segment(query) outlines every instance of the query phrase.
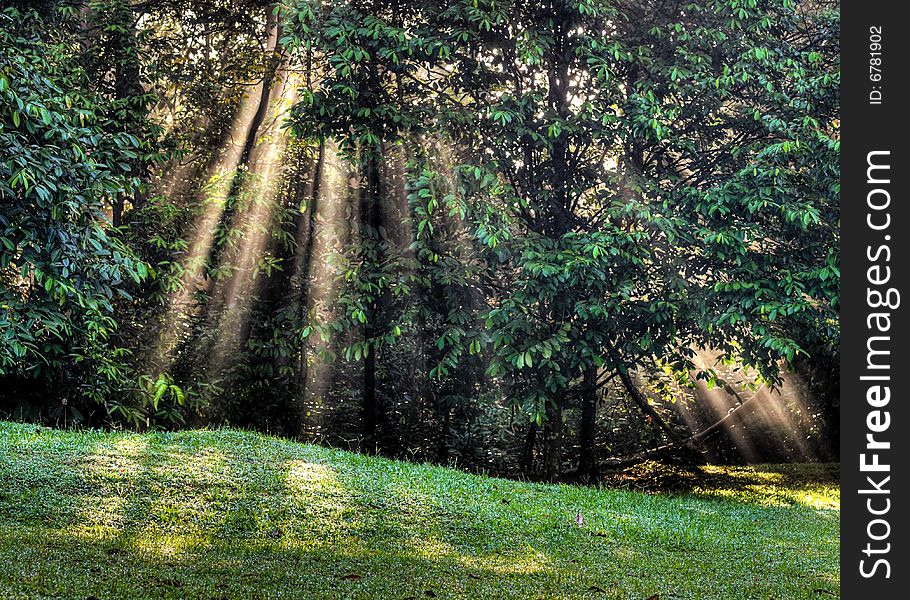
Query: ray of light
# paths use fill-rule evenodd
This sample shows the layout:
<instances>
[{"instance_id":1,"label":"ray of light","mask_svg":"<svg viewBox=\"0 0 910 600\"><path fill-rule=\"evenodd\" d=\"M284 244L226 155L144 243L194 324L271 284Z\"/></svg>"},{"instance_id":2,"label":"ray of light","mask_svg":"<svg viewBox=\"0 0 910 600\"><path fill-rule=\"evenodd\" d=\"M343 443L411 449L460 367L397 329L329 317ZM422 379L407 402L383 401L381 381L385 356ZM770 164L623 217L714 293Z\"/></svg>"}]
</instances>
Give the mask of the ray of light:
<instances>
[{"instance_id":1,"label":"ray of light","mask_svg":"<svg viewBox=\"0 0 910 600\"><path fill-rule=\"evenodd\" d=\"M767 427L776 434L777 442L782 445L790 441L795 447L791 449L797 452L799 460L806 460L812 454L793 412L786 404L786 398L792 394L792 390L785 381L783 388L774 392L764 389L758 390L761 417Z\"/></svg>"},{"instance_id":2,"label":"ray of light","mask_svg":"<svg viewBox=\"0 0 910 600\"><path fill-rule=\"evenodd\" d=\"M195 295L204 288L204 268L213 244L216 227L222 216L232 180L241 160L244 145L252 127L263 83L259 82L244 95L234 116L229 138L219 157L205 173L206 182L197 194L196 201L203 207L191 226L187 252L182 261L183 272L179 284L174 292L169 295L163 323L147 363L165 372L173 359L172 353L188 326L188 318L196 309Z\"/></svg>"},{"instance_id":3,"label":"ray of light","mask_svg":"<svg viewBox=\"0 0 910 600\"><path fill-rule=\"evenodd\" d=\"M319 172L318 192L311 201L315 228L307 233L299 232L298 237L300 248L309 255L300 257L300 263L304 273L305 296L300 299L313 322L328 323L337 317L337 299L341 288L335 265L330 264L328 258L349 246L351 239L351 207L356 206L359 198L349 165L340 157L336 146L327 141L324 151L323 165ZM319 435L323 424L322 404L332 386L335 368L330 362L318 359L320 353L337 351L340 340L324 339L313 334L303 347L300 368L303 375L298 392L311 409L305 427L311 435ZM306 239L307 234L313 236L311 240Z\"/></svg>"},{"instance_id":4,"label":"ray of light","mask_svg":"<svg viewBox=\"0 0 910 600\"><path fill-rule=\"evenodd\" d=\"M784 373L784 390L790 390L786 397L790 405L794 407L798 416L797 423L797 436L804 445L807 459L816 460L820 458L817 444L810 443L814 418L810 409L810 395L806 383L799 374L791 371Z\"/></svg>"},{"instance_id":5,"label":"ray of light","mask_svg":"<svg viewBox=\"0 0 910 600\"><path fill-rule=\"evenodd\" d=\"M732 409L736 406L737 402L729 394L718 388L708 389L704 382L699 382L697 395L702 403L706 404L709 416L708 425L721 419ZM723 429L741 457L748 462L756 462L759 458L759 453L755 445L749 436L748 429L740 423L724 424Z\"/></svg>"},{"instance_id":6,"label":"ray of light","mask_svg":"<svg viewBox=\"0 0 910 600\"><path fill-rule=\"evenodd\" d=\"M751 392L742 392L745 399L755 396L755 403L745 410L750 411L743 419L724 426L724 430L743 458L749 462L762 459L762 448L778 451L783 450L793 453L801 460L816 458L816 453L808 441L808 430L811 418L797 378L784 372L782 386L774 391L763 387ZM721 388L708 389L704 382L699 382L695 401L703 403L706 408L705 414L698 416L691 412L687 415L688 407L680 407L680 414L687 420L703 421L697 426L704 427L721 418L738 405L739 399ZM696 365L702 368L716 365L720 353L710 350L699 350L696 355ZM749 381L741 366L737 371L738 379L727 377L730 384L739 388ZM754 439L756 432L761 432L761 440ZM706 416L710 422L704 422Z\"/></svg>"},{"instance_id":7,"label":"ray of light","mask_svg":"<svg viewBox=\"0 0 910 600\"><path fill-rule=\"evenodd\" d=\"M707 426L721 419L738 404L737 399L730 394L719 388L709 389L704 381L697 382L696 401L706 407L708 420L703 426ZM734 424L724 424L723 429L741 457L748 462L754 462L759 458L758 450L749 437L745 427ZM719 352L704 350L699 350L696 355L694 363L701 368L707 368L715 366L719 356Z\"/></svg>"},{"instance_id":8,"label":"ray of light","mask_svg":"<svg viewBox=\"0 0 910 600\"><path fill-rule=\"evenodd\" d=\"M168 371L174 358L173 352L189 324L189 317L197 311L196 294L204 288L205 267L212 249L216 227L222 217L234 179L244 157L244 150L256 124L256 116L260 108L263 90L269 82L264 78L249 87L242 96L228 132L228 138L219 156L205 173L206 183L199 188L196 201L203 208L194 221L188 241L188 250L181 263L183 270L180 283L169 296L162 326L145 362L153 373L156 368L160 371ZM277 15L273 13L267 16L264 45L269 55L274 55L278 47ZM163 181L168 188L174 187L166 175ZM177 178L178 185L183 186L183 178Z\"/></svg>"},{"instance_id":9,"label":"ray of light","mask_svg":"<svg viewBox=\"0 0 910 600\"><path fill-rule=\"evenodd\" d=\"M257 268L266 254L272 235L270 229L278 200L282 164L289 137L288 130L281 127L286 110L295 103L297 97L295 76L281 77L270 92L268 120L261 131L251 157L250 164L239 193L249 197L249 203L233 215L231 228L241 232L241 237L222 259L222 264L231 266L232 275L222 282L218 280L212 291L211 304L220 310L216 331L216 342L211 354L210 368L217 374L224 367L231 354L242 341L249 322L252 303L258 288Z\"/></svg>"}]
</instances>

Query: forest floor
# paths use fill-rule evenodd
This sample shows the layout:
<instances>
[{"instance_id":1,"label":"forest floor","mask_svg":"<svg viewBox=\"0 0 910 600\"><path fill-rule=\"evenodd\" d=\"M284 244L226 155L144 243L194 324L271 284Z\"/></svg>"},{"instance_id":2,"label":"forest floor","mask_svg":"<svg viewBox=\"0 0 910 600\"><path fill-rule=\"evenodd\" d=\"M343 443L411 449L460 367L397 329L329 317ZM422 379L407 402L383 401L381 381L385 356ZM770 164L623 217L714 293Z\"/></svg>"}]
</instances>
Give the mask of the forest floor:
<instances>
[{"instance_id":1,"label":"forest floor","mask_svg":"<svg viewBox=\"0 0 910 600\"><path fill-rule=\"evenodd\" d=\"M528 483L472 475L451 469L375 458L233 430L141 434L120 432L62 431L0 421L0 598L63 598L108 600L118 598L366 598L389 599L461 598L788 599L839 597L839 494L836 465L705 467L689 472L650 464L613 477L610 488Z\"/></svg>"}]
</instances>

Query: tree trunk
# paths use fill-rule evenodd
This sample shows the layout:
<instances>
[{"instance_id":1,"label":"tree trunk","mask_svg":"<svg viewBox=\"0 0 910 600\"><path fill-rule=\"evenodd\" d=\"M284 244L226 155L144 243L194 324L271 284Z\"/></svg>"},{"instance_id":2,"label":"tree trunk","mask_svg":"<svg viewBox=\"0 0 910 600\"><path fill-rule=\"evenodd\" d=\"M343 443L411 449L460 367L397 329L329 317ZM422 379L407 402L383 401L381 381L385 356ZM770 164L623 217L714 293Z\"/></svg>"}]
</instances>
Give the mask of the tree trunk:
<instances>
[{"instance_id":1,"label":"tree trunk","mask_svg":"<svg viewBox=\"0 0 910 600\"><path fill-rule=\"evenodd\" d=\"M377 393L377 380L376 369L377 363L376 348L371 347L363 358L363 447L366 452L374 452L383 445L379 435L384 415ZM378 158L370 157L367 163L367 193L361 197L361 220L364 225L361 243L376 244L374 250L378 251L380 240L381 214L380 205L380 167ZM378 330L376 321L379 317L380 302L375 296L368 308L366 322L363 328L363 339L370 345Z\"/></svg>"},{"instance_id":2,"label":"tree trunk","mask_svg":"<svg viewBox=\"0 0 910 600\"><path fill-rule=\"evenodd\" d=\"M522 452L521 467L522 473L527 475L531 473L533 469L534 450L536 443L538 428L537 423L531 423L525 436Z\"/></svg>"},{"instance_id":3,"label":"tree trunk","mask_svg":"<svg viewBox=\"0 0 910 600\"><path fill-rule=\"evenodd\" d=\"M547 71L547 105L559 119L568 119L570 108L568 93L569 85L569 62L571 58L566 51L571 19L567 4L564 0L559 0L551 4L553 23L553 42L546 57ZM550 171L548 175L552 190L546 202L544 231L548 238L558 240L572 229L573 219L569 211L569 191L572 185L569 161L568 136L564 133L553 139L549 155ZM551 400L546 409L547 419L545 426L544 476L551 481L556 480L561 473L562 449L564 440L563 407L564 400L561 396ZM559 306L566 298L560 296L547 308L550 322L557 321L564 308Z\"/></svg>"},{"instance_id":4,"label":"tree trunk","mask_svg":"<svg viewBox=\"0 0 910 600\"><path fill-rule=\"evenodd\" d=\"M653 422L665 432L672 441L677 442L681 440L679 434L671 428L661 416L656 412L642 392L637 388L628 371L624 366L617 363L617 369L620 378L633 401L646 416L650 417ZM613 352L614 360L618 357Z\"/></svg>"},{"instance_id":5,"label":"tree trunk","mask_svg":"<svg viewBox=\"0 0 910 600\"><path fill-rule=\"evenodd\" d=\"M80 7L80 45L84 66L98 82L112 78L114 97L125 109L122 113L124 120L118 123L120 131L135 133L143 129L148 109L142 98L145 92L142 82L137 36L135 26L136 20L129 2L111 4L98 10L87 4ZM112 223L116 228L124 224L123 219L127 200L135 207L142 203L137 189L130 199L122 192L116 194L111 201ZM129 176L147 180L148 172L143 160L139 157L127 161L130 169ZM103 45L105 53L109 58L105 61L99 61L99 54L93 47ZM113 122L121 118L119 111Z\"/></svg>"},{"instance_id":6,"label":"tree trunk","mask_svg":"<svg viewBox=\"0 0 910 600\"><path fill-rule=\"evenodd\" d=\"M561 400L556 400L547 406L547 421L545 427L546 437L544 475L548 481L556 481L561 473L562 451L564 439L563 409Z\"/></svg>"},{"instance_id":7,"label":"tree trunk","mask_svg":"<svg viewBox=\"0 0 910 600\"><path fill-rule=\"evenodd\" d=\"M449 432L451 425L451 409L445 401L441 399L439 402L442 413L442 419L440 425L439 437L437 445L437 459L440 464L448 464L450 455L449 448Z\"/></svg>"},{"instance_id":8,"label":"tree trunk","mask_svg":"<svg viewBox=\"0 0 910 600\"><path fill-rule=\"evenodd\" d=\"M594 453L598 393L596 386L598 373L596 367L590 367L584 371L583 384L585 391L581 397L581 416L579 434L580 457L578 471L580 476L588 478L596 477L596 463Z\"/></svg>"},{"instance_id":9,"label":"tree trunk","mask_svg":"<svg viewBox=\"0 0 910 600\"><path fill-rule=\"evenodd\" d=\"M264 41L266 49L270 53L268 65L261 81L257 84L259 95L256 111L244 138L241 152L228 188L227 199L233 198L240 192L244 178L244 169L250 167L251 154L259 135L259 130L264 120L277 73L282 66L280 51L278 45L280 24L278 18L273 9L273 4L266 11L266 23ZM227 228L235 217L236 207L229 207L222 212L217 228ZM213 244L209 251L208 264L213 264L217 263L225 249L223 243L221 246ZM209 283L209 294L214 287L215 281L214 277Z\"/></svg>"},{"instance_id":10,"label":"tree trunk","mask_svg":"<svg viewBox=\"0 0 910 600\"><path fill-rule=\"evenodd\" d=\"M293 271L299 279L298 290L298 314L299 324L303 324L312 302L310 291L311 285L310 273L315 240L321 182L323 176L325 159L325 145L322 141L319 145L315 165L312 171L312 181L308 198L306 213L298 229L298 240L303 238L303 242L299 247L294 266ZM301 401L305 398L306 384L308 379L307 348L307 342L303 341L299 350L299 360L297 372L297 393Z\"/></svg>"}]
</instances>

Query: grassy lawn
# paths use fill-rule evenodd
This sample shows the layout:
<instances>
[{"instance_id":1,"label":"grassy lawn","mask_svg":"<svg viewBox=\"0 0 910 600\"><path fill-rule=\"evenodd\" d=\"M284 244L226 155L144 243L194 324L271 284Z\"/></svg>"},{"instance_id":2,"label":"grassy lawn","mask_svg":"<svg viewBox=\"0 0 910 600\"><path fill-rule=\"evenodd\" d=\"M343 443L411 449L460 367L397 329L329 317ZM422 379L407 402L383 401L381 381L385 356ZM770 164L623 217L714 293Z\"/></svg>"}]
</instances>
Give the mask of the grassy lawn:
<instances>
[{"instance_id":1,"label":"grassy lawn","mask_svg":"<svg viewBox=\"0 0 910 600\"><path fill-rule=\"evenodd\" d=\"M0 422L0 598L225 598L490 598L769 599L829 598L838 596L839 504L836 467L812 465L730 468L710 467L694 473L647 466L618 478L614 489L523 483L467 474L451 469L384 460L232 430L144 434L90 431L68 432ZM657 494L636 490L655 487L668 490ZM579 510L585 524L574 524Z\"/></svg>"}]
</instances>

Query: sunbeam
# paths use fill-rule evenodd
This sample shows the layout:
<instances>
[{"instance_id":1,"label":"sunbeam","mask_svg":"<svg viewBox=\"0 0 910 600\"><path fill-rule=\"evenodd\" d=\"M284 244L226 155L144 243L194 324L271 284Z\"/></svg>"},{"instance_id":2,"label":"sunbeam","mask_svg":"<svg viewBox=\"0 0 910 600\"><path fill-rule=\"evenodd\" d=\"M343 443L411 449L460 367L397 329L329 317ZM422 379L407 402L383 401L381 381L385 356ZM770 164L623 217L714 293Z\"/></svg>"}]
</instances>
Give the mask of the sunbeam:
<instances>
[{"instance_id":1,"label":"sunbeam","mask_svg":"<svg viewBox=\"0 0 910 600\"><path fill-rule=\"evenodd\" d=\"M257 134L257 113L261 112L264 93L271 99L273 90L266 90L270 80L265 76L247 88L242 96L232 121L227 138L218 158L205 173L205 183L200 186L195 201L201 208L189 231L188 250L182 261L183 272L178 286L168 297L162 328L146 362L151 371L167 372L174 358L173 352L189 325L189 317L198 311L197 294L207 289L205 270L213 247L217 225L223 217L226 204L244 160L252 137ZM276 55L278 46L278 29L270 16L266 32L265 46L268 56ZM185 177L165 179L167 187L183 186ZM281 105L283 113L288 105ZM283 84L281 90L287 89Z\"/></svg>"},{"instance_id":2,"label":"sunbeam","mask_svg":"<svg viewBox=\"0 0 910 600\"><path fill-rule=\"evenodd\" d=\"M215 328L216 336L209 366L213 374L219 373L232 353L242 342L248 330L251 304L258 290L257 283L260 263L265 257L269 242L272 236L271 227L278 197L283 159L289 138L289 130L282 126L288 108L297 101L297 75L290 73L279 78L270 93L267 119L257 138L257 142L251 153L249 166L243 174L238 193L244 200L238 204L241 208L232 215L231 229L239 232L239 238L233 247L229 247L221 258L221 266L230 266L230 274L225 281L213 280L210 307L219 314Z\"/></svg>"},{"instance_id":3,"label":"sunbeam","mask_svg":"<svg viewBox=\"0 0 910 600\"><path fill-rule=\"evenodd\" d=\"M785 373L780 387L772 391L763 385L754 390L747 389L746 385L751 381L742 365L725 366L718 363L719 352L701 349L696 355L695 364L700 368L712 367L718 370L729 385L738 391L739 398L722 385L709 389L705 382L699 380L695 394L696 405L701 409L696 411L686 402L678 403L679 414L694 433L718 421L739 406L740 401L755 399L745 408L743 416L729 423L724 423L723 430L743 460L753 462L760 459L770 449L787 449L801 460L813 460L818 458L809 441L809 429L808 410L802 395L800 378L794 373Z\"/></svg>"}]
</instances>

